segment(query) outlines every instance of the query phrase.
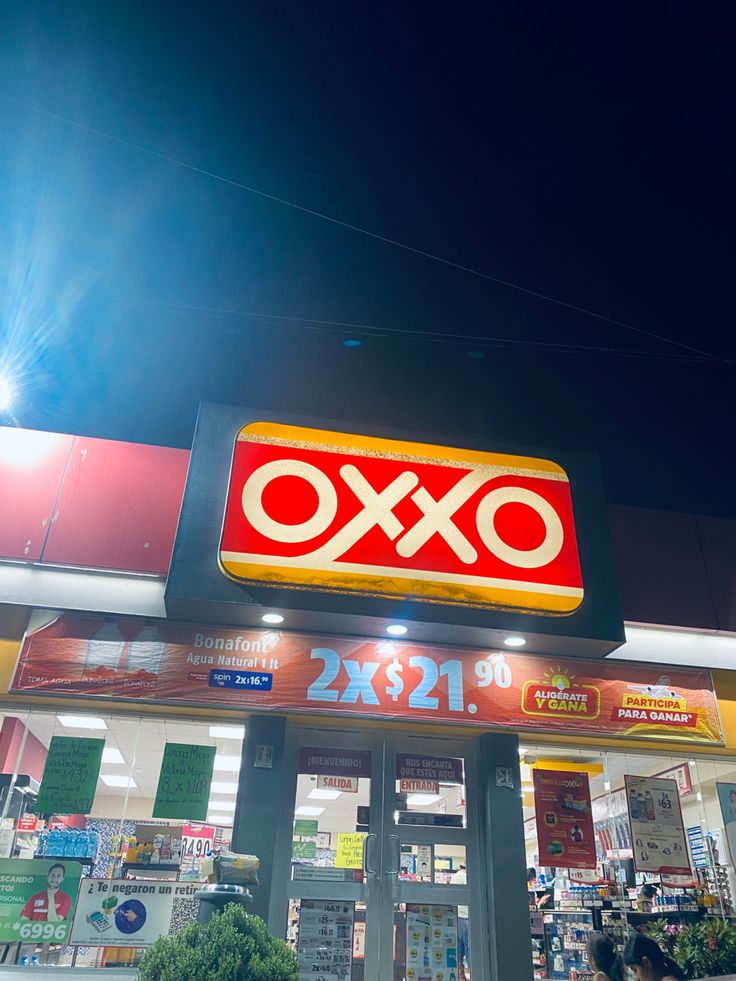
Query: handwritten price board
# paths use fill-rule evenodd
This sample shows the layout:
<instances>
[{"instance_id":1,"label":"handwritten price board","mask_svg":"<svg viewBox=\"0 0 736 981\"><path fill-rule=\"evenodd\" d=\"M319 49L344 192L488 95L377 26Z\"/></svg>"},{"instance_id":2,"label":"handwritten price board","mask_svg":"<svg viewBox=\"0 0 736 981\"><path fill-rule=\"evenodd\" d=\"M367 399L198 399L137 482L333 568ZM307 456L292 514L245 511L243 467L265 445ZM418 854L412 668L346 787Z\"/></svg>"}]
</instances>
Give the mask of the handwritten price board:
<instances>
[{"instance_id":1,"label":"handwritten price board","mask_svg":"<svg viewBox=\"0 0 736 981\"><path fill-rule=\"evenodd\" d=\"M57 736L52 736L41 782L37 804L37 812L41 814L87 814L91 811L100 769L102 755L105 743L104 739Z\"/></svg>"},{"instance_id":2,"label":"handwritten price board","mask_svg":"<svg viewBox=\"0 0 736 981\"><path fill-rule=\"evenodd\" d=\"M153 811L153 818L184 819L195 821L202 821L206 819L216 748L175 743L166 743Z\"/></svg>"}]
</instances>

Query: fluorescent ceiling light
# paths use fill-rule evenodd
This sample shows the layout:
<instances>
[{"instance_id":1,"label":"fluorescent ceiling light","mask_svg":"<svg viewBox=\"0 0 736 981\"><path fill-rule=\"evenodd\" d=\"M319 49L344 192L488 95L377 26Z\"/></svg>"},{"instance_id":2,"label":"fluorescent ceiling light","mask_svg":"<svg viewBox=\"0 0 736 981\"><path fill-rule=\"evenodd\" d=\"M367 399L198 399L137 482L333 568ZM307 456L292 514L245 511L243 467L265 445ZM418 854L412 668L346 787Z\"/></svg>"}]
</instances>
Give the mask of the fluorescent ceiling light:
<instances>
[{"instance_id":1,"label":"fluorescent ceiling light","mask_svg":"<svg viewBox=\"0 0 736 981\"><path fill-rule=\"evenodd\" d=\"M107 764L125 764L125 760L117 747L104 747L101 762Z\"/></svg>"},{"instance_id":2,"label":"fluorescent ceiling light","mask_svg":"<svg viewBox=\"0 0 736 981\"><path fill-rule=\"evenodd\" d=\"M104 720L96 717L69 715L58 715L57 719L63 726L71 728L107 730L108 726Z\"/></svg>"},{"instance_id":3,"label":"fluorescent ceiling light","mask_svg":"<svg viewBox=\"0 0 736 981\"><path fill-rule=\"evenodd\" d=\"M504 639L504 644L509 647L520 647L525 646L526 642L525 638L518 636L509 636Z\"/></svg>"},{"instance_id":4,"label":"fluorescent ceiling light","mask_svg":"<svg viewBox=\"0 0 736 981\"><path fill-rule=\"evenodd\" d=\"M126 788L137 788L137 785L132 777L117 775L104 774L100 775L100 779L107 787Z\"/></svg>"},{"instance_id":5,"label":"fluorescent ceiling light","mask_svg":"<svg viewBox=\"0 0 736 981\"><path fill-rule=\"evenodd\" d=\"M233 815L221 814L213 813L215 814L208 814L207 818L207 822L211 824L228 826L232 826L233 822Z\"/></svg>"},{"instance_id":6,"label":"fluorescent ceiling light","mask_svg":"<svg viewBox=\"0 0 736 981\"><path fill-rule=\"evenodd\" d=\"M209 726L209 737L217 739L226 739L241 740L244 738L245 730L245 726Z\"/></svg>"},{"instance_id":7,"label":"fluorescent ceiling light","mask_svg":"<svg viewBox=\"0 0 736 981\"><path fill-rule=\"evenodd\" d=\"M411 806L425 806L433 804L437 802L441 799L441 795L433 794L420 794L422 793L410 795L407 799L407 804Z\"/></svg>"},{"instance_id":8,"label":"fluorescent ceiling light","mask_svg":"<svg viewBox=\"0 0 736 981\"><path fill-rule=\"evenodd\" d=\"M235 773L239 772L241 765L241 757L237 755L230 755L216 754L214 762L214 769L217 770L231 772Z\"/></svg>"},{"instance_id":9,"label":"fluorescent ceiling light","mask_svg":"<svg viewBox=\"0 0 736 981\"><path fill-rule=\"evenodd\" d=\"M307 796L312 799L334 800L340 797L342 792L337 790L318 788L313 788Z\"/></svg>"},{"instance_id":10,"label":"fluorescent ceiling light","mask_svg":"<svg viewBox=\"0 0 736 981\"><path fill-rule=\"evenodd\" d=\"M316 817L320 815L325 811L324 807L302 806L295 809L295 816Z\"/></svg>"},{"instance_id":11,"label":"fluorescent ceiling light","mask_svg":"<svg viewBox=\"0 0 736 981\"><path fill-rule=\"evenodd\" d=\"M230 794L234 795L237 794L238 786L238 782L231 782L213 781L210 785L210 794Z\"/></svg>"},{"instance_id":12,"label":"fluorescent ceiling light","mask_svg":"<svg viewBox=\"0 0 736 981\"><path fill-rule=\"evenodd\" d=\"M236 807L235 802L222 800L214 800L210 799L209 803L209 807L221 811L234 811Z\"/></svg>"},{"instance_id":13,"label":"fluorescent ceiling light","mask_svg":"<svg viewBox=\"0 0 736 981\"><path fill-rule=\"evenodd\" d=\"M282 615L274 613L267 613L262 616L262 621L268 624L280 624L284 622L284 618Z\"/></svg>"}]
</instances>

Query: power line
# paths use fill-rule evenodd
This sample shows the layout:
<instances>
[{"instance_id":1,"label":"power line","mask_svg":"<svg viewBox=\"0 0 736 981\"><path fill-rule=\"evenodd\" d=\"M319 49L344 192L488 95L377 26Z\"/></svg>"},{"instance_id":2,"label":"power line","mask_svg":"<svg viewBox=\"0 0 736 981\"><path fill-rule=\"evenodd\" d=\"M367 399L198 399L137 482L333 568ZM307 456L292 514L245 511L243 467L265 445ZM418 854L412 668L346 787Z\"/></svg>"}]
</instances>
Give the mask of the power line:
<instances>
[{"instance_id":1,"label":"power line","mask_svg":"<svg viewBox=\"0 0 736 981\"><path fill-rule=\"evenodd\" d=\"M437 255L280 197L233 179L99 129L84 124L57 113L32 105L5 95L0 94L2 101L55 120L182 168L328 222L397 248L515 291L541 300L580 314L692 352L707 358L713 357L710 353L692 346L595 311L501 278Z\"/></svg>"},{"instance_id":2,"label":"power line","mask_svg":"<svg viewBox=\"0 0 736 981\"><path fill-rule=\"evenodd\" d=\"M410 329L348 321L341 321L254 312L228 308L211 307L139 298L87 294L88 299L103 303L141 306L174 311L186 315L230 322L245 321L264 321L271 324L334 334L349 331L354 335L375 338L392 338L409 341L418 340L434 343L472 345L476 348L500 348L539 351L555 354L593 354L633 359L654 360L684 364L733 365L736 361L728 359L669 354L660 352L536 340ZM19 292L19 288L0 285L0 292L11 293ZM40 291L48 295L62 295L53 291Z\"/></svg>"}]
</instances>

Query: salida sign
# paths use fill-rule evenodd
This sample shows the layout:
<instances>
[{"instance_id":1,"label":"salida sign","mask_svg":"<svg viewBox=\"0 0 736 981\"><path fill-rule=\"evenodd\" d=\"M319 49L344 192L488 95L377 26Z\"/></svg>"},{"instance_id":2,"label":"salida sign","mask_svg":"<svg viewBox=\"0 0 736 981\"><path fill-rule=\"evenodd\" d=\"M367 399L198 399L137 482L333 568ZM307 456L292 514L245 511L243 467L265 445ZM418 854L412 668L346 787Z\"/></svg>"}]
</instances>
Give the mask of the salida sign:
<instances>
[{"instance_id":1,"label":"salida sign","mask_svg":"<svg viewBox=\"0 0 736 981\"><path fill-rule=\"evenodd\" d=\"M392 597L409 595L426 602L527 611L547 615L570 614L579 608L584 595L569 480L564 468L549 460L361 436L256 421L241 428L235 443L219 556L222 569L236 581Z\"/></svg>"}]
</instances>

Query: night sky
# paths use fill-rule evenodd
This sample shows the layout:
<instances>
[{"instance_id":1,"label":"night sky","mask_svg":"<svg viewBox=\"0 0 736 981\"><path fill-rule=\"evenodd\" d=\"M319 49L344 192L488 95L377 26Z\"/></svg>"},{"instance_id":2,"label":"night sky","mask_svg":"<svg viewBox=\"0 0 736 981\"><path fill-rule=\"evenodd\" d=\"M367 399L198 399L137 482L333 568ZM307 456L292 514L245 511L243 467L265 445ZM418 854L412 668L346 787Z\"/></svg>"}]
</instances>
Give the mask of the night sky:
<instances>
[{"instance_id":1,"label":"night sky","mask_svg":"<svg viewBox=\"0 0 736 981\"><path fill-rule=\"evenodd\" d=\"M18 389L11 422L28 427L179 446L190 446L198 403L209 400L437 433L461 445L464 439L588 450L599 454L609 501L736 516L734 448L734 297L736 10L731 4L515 4L431 5L315 3L118 3L5 1L0 11L0 356ZM490 276L598 313L602 320L422 256L245 190L240 183Z\"/></svg>"}]
</instances>

